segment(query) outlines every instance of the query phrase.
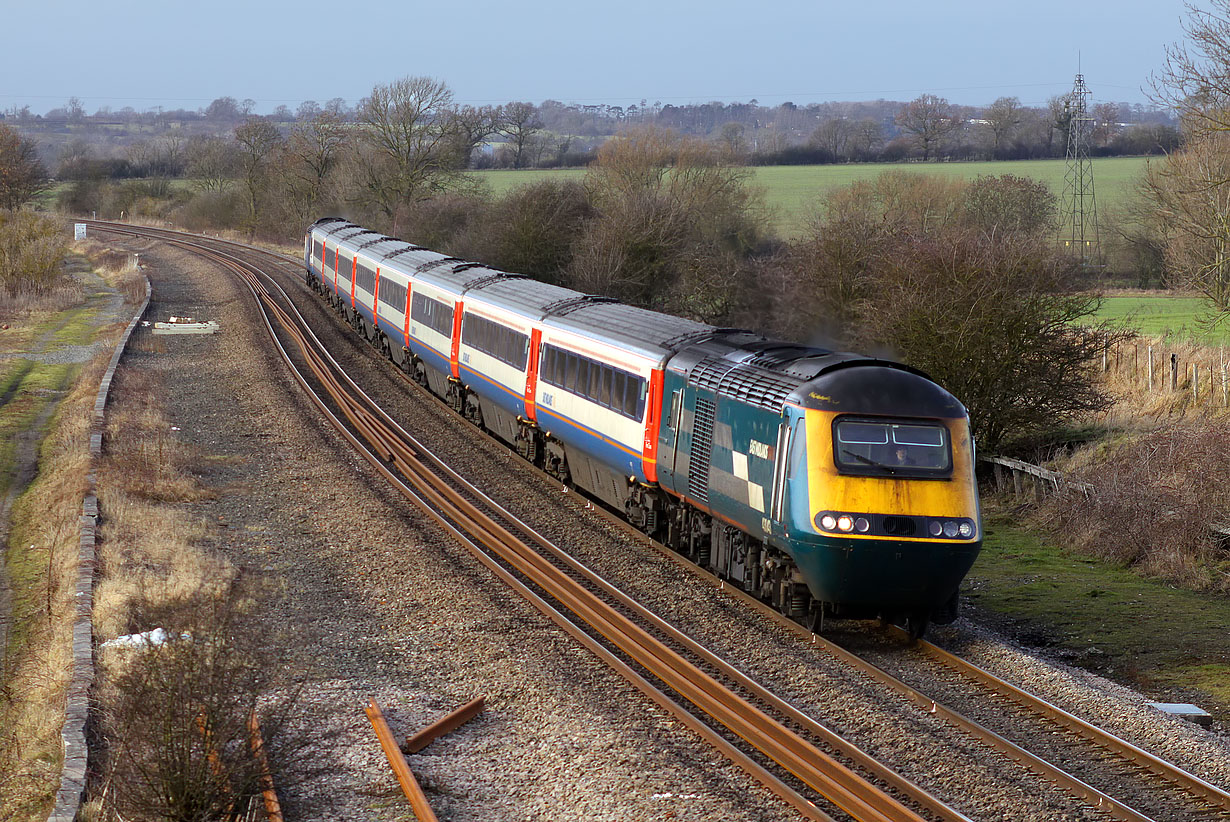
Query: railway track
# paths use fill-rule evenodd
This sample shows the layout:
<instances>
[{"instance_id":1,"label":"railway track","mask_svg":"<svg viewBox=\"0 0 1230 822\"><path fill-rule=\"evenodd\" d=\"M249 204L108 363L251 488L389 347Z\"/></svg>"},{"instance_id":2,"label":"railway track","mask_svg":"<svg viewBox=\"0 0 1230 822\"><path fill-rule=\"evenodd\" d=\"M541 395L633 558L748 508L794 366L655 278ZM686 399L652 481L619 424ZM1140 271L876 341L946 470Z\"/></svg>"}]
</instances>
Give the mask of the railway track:
<instances>
[{"instance_id":1,"label":"railway track","mask_svg":"<svg viewBox=\"0 0 1230 822\"><path fill-rule=\"evenodd\" d=\"M469 485L381 411L342 370L300 318L292 300L260 271L275 259L281 272L298 283L300 263L272 253L163 230L95 223L98 228L169 241L211 258L243 277L263 305L269 332L318 407L386 478L471 549L483 564L658 704L668 710L808 818L825 819L843 815L857 819L965 819L963 815L897 775L754 682L641 607ZM935 646L924 643L912 654L1004 695L989 697L993 713L1010 697L1016 716L1043 716L1038 722L1078 728L1069 759L1088 758L1090 739L1099 747L1096 757L1166 786L1154 790L1192 815L1156 818L1230 818L1230 795L1067 714L1062 717L1030 696L999 683ZM947 706L835 644L822 639L758 604L768 615L805 636L823 652L930 713L936 714L1084 801L1103 818L1142 820L1154 818L1063 769L1030 753L1007 737ZM650 677L668 685L673 697L653 686ZM683 700L695 707L681 713ZM680 560L692 573L704 574Z\"/></svg>"}]
</instances>

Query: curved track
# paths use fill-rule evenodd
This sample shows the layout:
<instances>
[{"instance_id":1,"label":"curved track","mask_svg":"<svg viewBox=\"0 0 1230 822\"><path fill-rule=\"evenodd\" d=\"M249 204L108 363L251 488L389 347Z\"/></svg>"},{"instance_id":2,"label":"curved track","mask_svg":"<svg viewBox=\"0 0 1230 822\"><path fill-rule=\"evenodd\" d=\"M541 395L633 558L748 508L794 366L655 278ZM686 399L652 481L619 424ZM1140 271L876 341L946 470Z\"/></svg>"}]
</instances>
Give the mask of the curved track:
<instances>
[{"instance_id":1,"label":"curved track","mask_svg":"<svg viewBox=\"0 0 1230 822\"><path fill-rule=\"evenodd\" d=\"M858 819L962 819L966 818L764 689L606 583L499 506L442 463L382 411L338 365L298 313L291 299L264 269L277 268L278 276L300 281L302 262L260 249L171 231L95 222L94 228L168 241L212 259L244 278L261 304L270 335L316 406L379 472L471 550L493 572L655 702L663 706L809 819L830 819L832 812ZM912 652L931 666L949 671L997 712L1010 701L1012 723L1040 725L1048 735L1062 726L1071 739L1067 758L1104 761L1108 773L1130 768L1145 793L1156 794L1163 806L1182 810L1184 819L1230 819L1230 794L998 679L925 641ZM738 591L726 588L865 677L889 688L927 712L936 714L1074 795L1106 817L1141 822L1152 818L1093 784L1116 785L1123 780L1100 775L1083 779L1029 751L1011 739L1028 740L1032 734L997 733L857 656L795 624ZM704 578L709 576L678 557L679 564ZM650 676L667 685L673 697L653 686Z\"/></svg>"}]
</instances>

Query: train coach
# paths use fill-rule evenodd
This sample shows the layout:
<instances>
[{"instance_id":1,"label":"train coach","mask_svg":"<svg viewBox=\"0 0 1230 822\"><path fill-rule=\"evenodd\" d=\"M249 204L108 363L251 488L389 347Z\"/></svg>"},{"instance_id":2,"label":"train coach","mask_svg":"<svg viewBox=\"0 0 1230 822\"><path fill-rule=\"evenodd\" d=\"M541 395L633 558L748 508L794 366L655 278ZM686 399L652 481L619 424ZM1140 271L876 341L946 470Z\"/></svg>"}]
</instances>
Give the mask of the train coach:
<instances>
[{"instance_id":1,"label":"train coach","mask_svg":"<svg viewBox=\"0 0 1230 822\"><path fill-rule=\"evenodd\" d=\"M746 331L719 328L550 285L428 250L332 217L311 226L303 246L307 280L354 328L407 374L540 468L622 512L635 526L790 616L815 624L826 618L886 618L921 636L929 622L955 619L958 587L980 550L982 537L968 416L959 401L923 374L897 362L772 340Z\"/></svg>"}]
</instances>

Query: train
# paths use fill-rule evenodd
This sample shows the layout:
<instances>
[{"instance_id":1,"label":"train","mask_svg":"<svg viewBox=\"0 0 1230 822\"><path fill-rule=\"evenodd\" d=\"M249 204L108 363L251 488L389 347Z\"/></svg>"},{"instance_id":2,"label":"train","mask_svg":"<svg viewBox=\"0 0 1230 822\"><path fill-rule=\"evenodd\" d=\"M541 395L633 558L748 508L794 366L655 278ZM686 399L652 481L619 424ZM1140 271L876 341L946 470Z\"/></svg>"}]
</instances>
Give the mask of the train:
<instances>
[{"instance_id":1,"label":"train","mask_svg":"<svg viewBox=\"0 0 1230 822\"><path fill-rule=\"evenodd\" d=\"M748 331L714 326L575 291L423 248L336 217L324 217L307 228L304 244L305 282L406 375L546 473L621 513L632 525L732 584L813 628L828 619L880 619L903 626L914 636L957 617L959 587L983 544L973 445L968 413L960 401L917 369L891 360L776 340Z\"/></svg>"}]
</instances>

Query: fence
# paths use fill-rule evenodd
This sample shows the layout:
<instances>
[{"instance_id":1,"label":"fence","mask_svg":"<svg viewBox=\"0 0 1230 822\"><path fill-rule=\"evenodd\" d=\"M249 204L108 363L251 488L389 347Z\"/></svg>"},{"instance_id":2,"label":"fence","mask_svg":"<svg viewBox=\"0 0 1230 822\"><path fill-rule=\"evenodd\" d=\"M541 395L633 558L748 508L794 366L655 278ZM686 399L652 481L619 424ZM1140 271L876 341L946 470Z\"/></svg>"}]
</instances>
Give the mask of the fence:
<instances>
[{"instance_id":1,"label":"fence","mask_svg":"<svg viewBox=\"0 0 1230 822\"><path fill-rule=\"evenodd\" d=\"M981 462L991 465L997 492L1004 493L1010 489L1017 496L1030 492L1037 501L1047 495L1057 493L1065 486L1078 489L1087 495L1092 492L1093 487L1087 483L1065 479L1062 474L1023 461L1005 457L992 456L979 458Z\"/></svg>"},{"instance_id":2,"label":"fence","mask_svg":"<svg viewBox=\"0 0 1230 822\"><path fill-rule=\"evenodd\" d=\"M1176 395L1181 392L1189 395L1191 404L1209 407L1230 407L1230 352L1225 347L1203 348L1190 344L1145 343L1138 339L1117 344L1104 346L1101 359L1102 374L1114 375L1146 393Z\"/></svg>"}]
</instances>

